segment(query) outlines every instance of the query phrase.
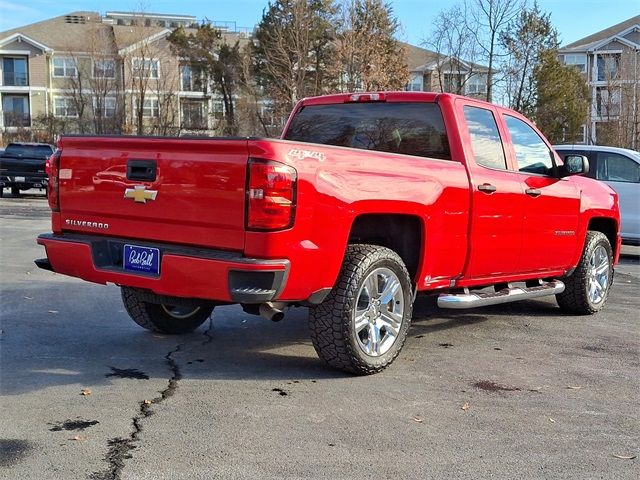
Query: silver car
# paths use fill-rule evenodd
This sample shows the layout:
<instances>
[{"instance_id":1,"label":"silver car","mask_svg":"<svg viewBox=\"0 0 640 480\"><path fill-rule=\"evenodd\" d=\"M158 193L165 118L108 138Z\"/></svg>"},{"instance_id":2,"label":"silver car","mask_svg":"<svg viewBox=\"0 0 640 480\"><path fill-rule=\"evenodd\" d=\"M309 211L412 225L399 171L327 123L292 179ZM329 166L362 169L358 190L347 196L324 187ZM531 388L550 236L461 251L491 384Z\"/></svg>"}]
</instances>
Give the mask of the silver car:
<instances>
[{"instance_id":1,"label":"silver car","mask_svg":"<svg viewBox=\"0 0 640 480\"><path fill-rule=\"evenodd\" d=\"M567 154L585 155L588 159L590 166L588 176L602 181L618 192L621 217L621 234L623 243L634 245L640 245L640 153L633 150L604 146L573 144L575 145L557 145L553 147L563 159Z\"/></svg>"}]
</instances>

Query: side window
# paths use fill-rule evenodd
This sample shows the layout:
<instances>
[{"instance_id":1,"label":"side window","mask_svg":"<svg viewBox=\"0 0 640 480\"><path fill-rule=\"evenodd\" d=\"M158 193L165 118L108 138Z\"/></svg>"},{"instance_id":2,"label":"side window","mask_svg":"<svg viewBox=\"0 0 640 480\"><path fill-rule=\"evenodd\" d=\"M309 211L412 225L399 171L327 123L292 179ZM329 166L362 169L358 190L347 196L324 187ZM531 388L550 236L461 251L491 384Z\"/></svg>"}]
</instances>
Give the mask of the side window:
<instances>
[{"instance_id":1,"label":"side window","mask_svg":"<svg viewBox=\"0 0 640 480\"><path fill-rule=\"evenodd\" d=\"M506 114L504 117L511 137L519 171L529 173L550 175L553 170L553 166L552 154L549 148L535 131L531 127L521 120Z\"/></svg>"},{"instance_id":2,"label":"side window","mask_svg":"<svg viewBox=\"0 0 640 480\"><path fill-rule=\"evenodd\" d=\"M481 108L469 106L464 106L464 114L471 139L472 148L475 158L477 164L487 167L497 169L507 169L506 161L502 143L493 113L489 110Z\"/></svg>"},{"instance_id":3,"label":"side window","mask_svg":"<svg viewBox=\"0 0 640 480\"><path fill-rule=\"evenodd\" d=\"M600 180L617 182L640 183L640 164L625 156L618 153L598 152L598 167L596 173L596 178Z\"/></svg>"}]
</instances>

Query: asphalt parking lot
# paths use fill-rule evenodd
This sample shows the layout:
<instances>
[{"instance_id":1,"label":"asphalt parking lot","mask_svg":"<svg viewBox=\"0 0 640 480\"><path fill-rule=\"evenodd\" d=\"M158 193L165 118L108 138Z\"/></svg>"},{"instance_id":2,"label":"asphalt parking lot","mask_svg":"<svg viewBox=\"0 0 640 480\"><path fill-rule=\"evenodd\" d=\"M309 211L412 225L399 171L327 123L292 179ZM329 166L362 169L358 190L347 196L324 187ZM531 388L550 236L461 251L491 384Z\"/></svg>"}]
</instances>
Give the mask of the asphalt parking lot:
<instances>
[{"instance_id":1,"label":"asphalt parking lot","mask_svg":"<svg viewBox=\"0 0 640 480\"><path fill-rule=\"evenodd\" d=\"M367 377L353 377L325 368L316 357L306 330L307 309L291 309L279 325L244 313L238 306L215 309L212 320L192 334L176 337L150 334L133 323L123 310L118 287L97 285L39 270L32 261L45 255L34 237L50 230L48 206L42 194L0 199L0 477L11 479L99 479L322 478L332 479L373 478L475 478L639 479L640 427L640 248L625 248L606 310L592 317L563 316L552 298L461 312L438 311L431 299L418 299L409 338L399 359L383 373Z\"/></svg>"}]
</instances>

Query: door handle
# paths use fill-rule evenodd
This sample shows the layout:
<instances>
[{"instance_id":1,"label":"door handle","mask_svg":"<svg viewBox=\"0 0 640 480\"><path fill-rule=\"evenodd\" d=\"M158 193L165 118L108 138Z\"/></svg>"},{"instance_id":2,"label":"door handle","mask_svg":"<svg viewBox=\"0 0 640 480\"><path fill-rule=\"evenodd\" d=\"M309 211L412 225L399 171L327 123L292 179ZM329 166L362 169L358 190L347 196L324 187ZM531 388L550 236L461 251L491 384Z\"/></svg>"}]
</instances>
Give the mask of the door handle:
<instances>
[{"instance_id":1,"label":"door handle","mask_svg":"<svg viewBox=\"0 0 640 480\"><path fill-rule=\"evenodd\" d=\"M479 185L478 186L478 190L487 193L492 193L496 191L497 190L495 186L487 183Z\"/></svg>"},{"instance_id":2,"label":"door handle","mask_svg":"<svg viewBox=\"0 0 640 480\"><path fill-rule=\"evenodd\" d=\"M150 181L152 182L156 180L157 172L157 165L156 160L130 159L127 162L127 172L126 177L128 180L139 181Z\"/></svg>"},{"instance_id":3,"label":"door handle","mask_svg":"<svg viewBox=\"0 0 640 480\"><path fill-rule=\"evenodd\" d=\"M525 190L525 193L530 196L535 197L536 197L540 196L542 192L541 191L537 189L530 188Z\"/></svg>"}]
</instances>

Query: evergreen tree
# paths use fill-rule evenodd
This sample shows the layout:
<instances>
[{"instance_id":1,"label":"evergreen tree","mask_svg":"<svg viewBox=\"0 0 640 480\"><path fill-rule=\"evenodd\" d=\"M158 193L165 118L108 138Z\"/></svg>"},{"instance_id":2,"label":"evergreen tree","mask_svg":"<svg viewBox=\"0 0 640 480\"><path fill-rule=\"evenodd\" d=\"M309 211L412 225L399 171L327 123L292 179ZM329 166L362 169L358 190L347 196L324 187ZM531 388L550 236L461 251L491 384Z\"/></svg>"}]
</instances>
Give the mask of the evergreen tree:
<instances>
[{"instance_id":1,"label":"evergreen tree","mask_svg":"<svg viewBox=\"0 0 640 480\"><path fill-rule=\"evenodd\" d=\"M572 66L563 65L558 59L557 50L551 49L543 52L540 56L540 61L534 69L534 79L536 94L534 111L532 116L538 127L552 143L571 142L581 139L580 128L586 122L590 103L589 90L582 74Z\"/></svg>"},{"instance_id":2,"label":"evergreen tree","mask_svg":"<svg viewBox=\"0 0 640 480\"><path fill-rule=\"evenodd\" d=\"M536 83L534 77L534 69L539 63L542 54L548 51L557 49L559 45L557 32L553 27L550 20L550 14L542 13L536 1L533 7L522 11L500 36L500 41L507 55L503 63L502 68L505 78L506 99L509 107L521 112L525 115L532 115L536 100Z\"/></svg>"},{"instance_id":3,"label":"evergreen tree","mask_svg":"<svg viewBox=\"0 0 640 480\"><path fill-rule=\"evenodd\" d=\"M266 98L273 103L273 108L277 116L285 117L291 110L296 102L302 98L327 93L331 81L326 76L328 62L333 51L335 34L334 23L335 8L332 0L274 0L270 1L257 28L253 54L254 70L255 76Z\"/></svg>"}]
</instances>

